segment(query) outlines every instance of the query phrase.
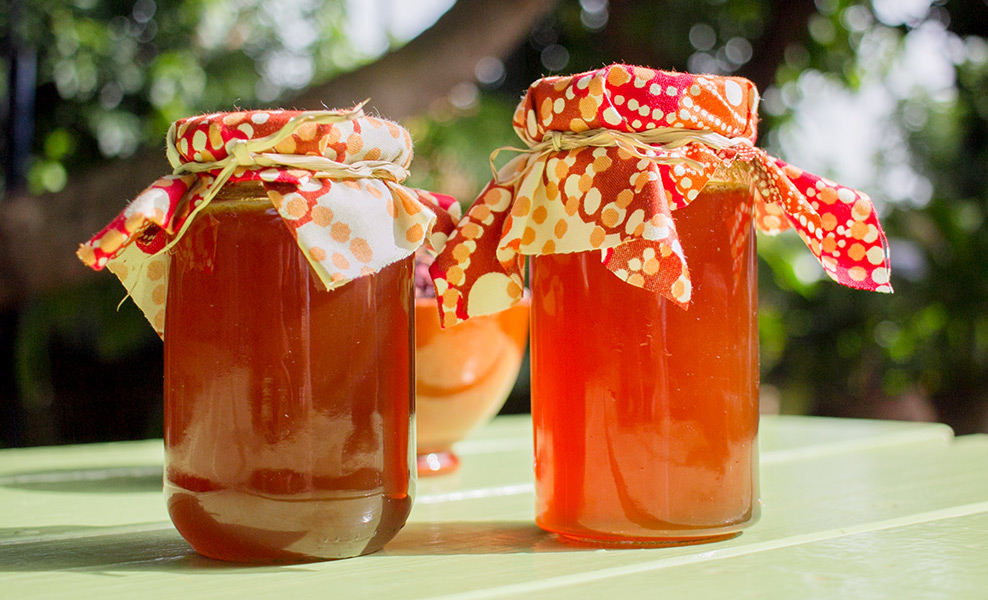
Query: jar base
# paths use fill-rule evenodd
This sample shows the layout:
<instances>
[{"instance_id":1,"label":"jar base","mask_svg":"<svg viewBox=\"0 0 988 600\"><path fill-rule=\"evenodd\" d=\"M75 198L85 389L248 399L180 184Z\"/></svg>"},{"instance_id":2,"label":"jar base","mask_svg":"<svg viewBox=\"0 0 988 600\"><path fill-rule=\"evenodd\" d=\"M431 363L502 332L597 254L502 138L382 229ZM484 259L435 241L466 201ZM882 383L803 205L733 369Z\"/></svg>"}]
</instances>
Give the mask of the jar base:
<instances>
[{"instance_id":1,"label":"jar base","mask_svg":"<svg viewBox=\"0 0 988 600\"><path fill-rule=\"evenodd\" d=\"M229 490L194 492L166 483L165 490L169 514L179 532L199 554L219 560L247 563L296 563L347 558L375 552L394 537L404 524L411 507L410 497L392 498L382 493L345 497L327 494L323 497L299 499L280 499L248 492Z\"/></svg>"},{"instance_id":2,"label":"jar base","mask_svg":"<svg viewBox=\"0 0 988 600\"><path fill-rule=\"evenodd\" d=\"M599 537L579 536L555 532L558 539L564 543L585 547L610 548L610 549L664 547L695 545L724 541L741 535L741 530L728 533L716 534L708 536L684 537L638 538L617 539Z\"/></svg>"},{"instance_id":3,"label":"jar base","mask_svg":"<svg viewBox=\"0 0 988 600\"><path fill-rule=\"evenodd\" d=\"M638 529L637 534L625 533L613 533L583 526L556 526L540 517L536 517L536 524L545 531L555 534L561 542L587 547L624 548L683 546L724 541L739 536L743 531L758 522L761 513L760 502L756 502L748 516L744 521L709 527L653 529L655 530Z\"/></svg>"},{"instance_id":4,"label":"jar base","mask_svg":"<svg viewBox=\"0 0 988 600\"><path fill-rule=\"evenodd\" d=\"M418 476L428 476L448 474L458 469L460 461L458 457L450 450L423 453L417 455Z\"/></svg>"}]
</instances>

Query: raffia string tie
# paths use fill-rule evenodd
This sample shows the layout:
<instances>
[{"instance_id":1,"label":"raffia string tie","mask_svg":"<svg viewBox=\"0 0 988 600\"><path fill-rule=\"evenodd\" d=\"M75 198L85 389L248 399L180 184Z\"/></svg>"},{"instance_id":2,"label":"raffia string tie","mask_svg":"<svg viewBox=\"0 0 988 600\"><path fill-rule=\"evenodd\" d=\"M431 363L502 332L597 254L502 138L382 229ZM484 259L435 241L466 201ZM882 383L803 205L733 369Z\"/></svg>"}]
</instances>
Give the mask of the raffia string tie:
<instances>
[{"instance_id":1,"label":"raffia string tie","mask_svg":"<svg viewBox=\"0 0 988 600\"><path fill-rule=\"evenodd\" d=\"M700 143L715 150L742 145L753 146L753 141L744 137L731 138L709 130L698 130L673 127L662 127L639 132L625 132L603 128L577 132L552 130L545 133L541 142L529 144L528 149L507 146L496 149L490 156L491 169L497 185L513 185L531 169L532 164L549 153L566 151L582 147L618 147L635 156L659 164L684 163L700 171L704 165L686 156L666 154L662 151L674 150L691 143ZM495 159L502 150L528 155L523 165L518 164L510 176L501 177L495 165Z\"/></svg>"}]
</instances>

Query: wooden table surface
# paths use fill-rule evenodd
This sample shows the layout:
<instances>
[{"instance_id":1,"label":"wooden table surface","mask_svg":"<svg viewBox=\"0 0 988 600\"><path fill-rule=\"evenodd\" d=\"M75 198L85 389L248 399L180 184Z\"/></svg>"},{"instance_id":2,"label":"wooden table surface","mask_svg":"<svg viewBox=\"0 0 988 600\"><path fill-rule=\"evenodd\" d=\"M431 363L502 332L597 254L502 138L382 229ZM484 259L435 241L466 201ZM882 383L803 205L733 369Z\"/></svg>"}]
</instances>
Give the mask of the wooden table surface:
<instances>
[{"instance_id":1,"label":"wooden table surface","mask_svg":"<svg viewBox=\"0 0 988 600\"><path fill-rule=\"evenodd\" d=\"M760 437L763 514L760 522L731 540L701 545L643 549L595 549L564 543L534 527L530 421L525 417L500 417L457 447L463 463L457 474L420 479L415 508L407 526L382 552L354 559L286 566L246 566L210 560L195 554L170 525L161 494L162 441L0 450L0 595L1 599L54 598L168 598L180 600L231 598L449 598L732 598L786 599L903 598L988 599L988 435L956 437L944 425L791 417L763 417Z\"/></svg>"}]
</instances>

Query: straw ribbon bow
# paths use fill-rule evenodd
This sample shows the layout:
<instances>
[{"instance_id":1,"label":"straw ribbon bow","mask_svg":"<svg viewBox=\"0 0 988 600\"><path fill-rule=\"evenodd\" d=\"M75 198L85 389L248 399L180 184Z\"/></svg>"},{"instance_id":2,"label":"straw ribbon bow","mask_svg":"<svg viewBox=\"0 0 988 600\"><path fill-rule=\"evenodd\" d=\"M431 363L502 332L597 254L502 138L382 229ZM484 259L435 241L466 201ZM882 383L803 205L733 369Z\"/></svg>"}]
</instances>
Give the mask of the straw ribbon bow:
<instances>
[{"instance_id":1,"label":"straw ribbon bow","mask_svg":"<svg viewBox=\"0 0 988 600\"><path fill-rule=\"evenodd\" d=\"M495 182L500 185L513 185L529 171L535 162L553 152L561 152L588 146L593 147L618 147L634 156L658 164L671 164L684 163L697 170L703 170L704 164L686 156L665 153L692 143L700 143L714 150L742 146L754 147L752 140L744 137L728 137L713 131L666 127L658 127L640 132L626 132L604 128L594 129L581 132L550 130L545 133L541 142L534 142L525 137L528 149L506 146L496 149L490 156L490 163ZM494 163L496 158L504 150L529 155L523 167L519 165L513 175L505 179L500 177Z\"/></svg>"}]
</instances>

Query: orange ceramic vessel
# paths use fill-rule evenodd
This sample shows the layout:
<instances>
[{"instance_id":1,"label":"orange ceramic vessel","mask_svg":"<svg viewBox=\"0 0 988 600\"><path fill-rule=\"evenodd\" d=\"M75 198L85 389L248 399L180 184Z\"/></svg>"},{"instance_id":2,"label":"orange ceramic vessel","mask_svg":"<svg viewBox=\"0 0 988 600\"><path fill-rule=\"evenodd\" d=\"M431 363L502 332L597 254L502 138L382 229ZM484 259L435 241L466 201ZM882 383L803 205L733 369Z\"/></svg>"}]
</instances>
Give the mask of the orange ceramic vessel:
<instances>
[{"instance_id":1,"label":"orange ceramic vessel","mask_svg":"<svg viewBox=\"0 0 988 600\"><path fill-rule=\"evenodd\" d=\"M500 313L474 317L463 323L444 329L440 328L435 298L418 298L416 302L416 404L418 467L420 475L446 473L456 468L458 459L451 449L453 443L463 439L469 432L495 415L506 400L517 378L527 342L529 307L528 299Z\"/></svg>"}]
</instances>

